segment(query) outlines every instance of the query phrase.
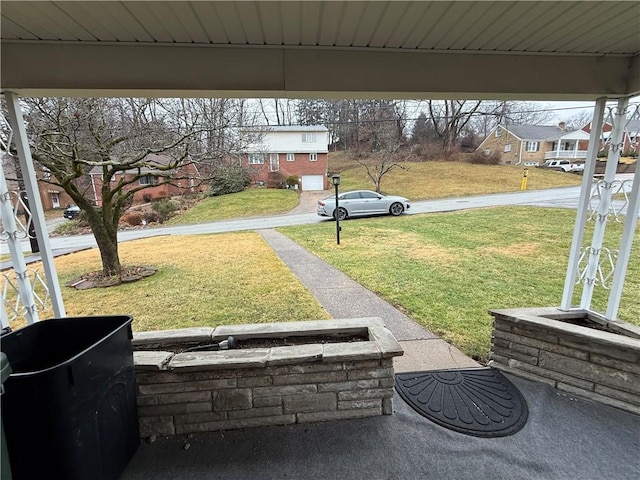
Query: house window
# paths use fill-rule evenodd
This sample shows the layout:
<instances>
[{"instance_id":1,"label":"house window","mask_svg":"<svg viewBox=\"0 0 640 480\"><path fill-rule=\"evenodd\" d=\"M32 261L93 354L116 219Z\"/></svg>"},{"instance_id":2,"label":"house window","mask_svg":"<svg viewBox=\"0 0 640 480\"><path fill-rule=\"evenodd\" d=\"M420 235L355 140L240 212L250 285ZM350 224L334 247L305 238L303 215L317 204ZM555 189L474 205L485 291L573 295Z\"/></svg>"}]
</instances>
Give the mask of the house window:
<instances>
[{"instance_id":1,"label":"house window","mask_svg":"<svg viewBox=\"0 0 640 480\"><path fill-rule=\"evenodd\" d=\"M312 161L317 161L317 153L310 153L309 156L309 160Z\"/></svg>"},{"instance_id":2,"label":"house window","mask_svg":"<svg viewBox=\"0 0 640 480\"><path fill-rule=\"evenodd\" d=\"M295 154L293 153L287 153L286 160L290 162L296 161L295 160Z\"/></svg>"},{"instance_id":3,"label":"house window","mask_svg":"<svg viewBox=\"0 0 640 480\"><path fill-rule=\"evenodd\" d=\"M504 130L500 127L497 127L495 133L495 137L497 138L501 136L502 134L502 130Z\"/></svg>"},{"instance_id":4,"label":"house window","mask_svg":"<svg viewBox=\"0 0 640 480\"><path fill-rule=\"evenodd\" d=\"M316 134L314 133L302 133L302 142L305 143L315 143L316 141Z\"/></svg>"},{"instance_id":5,"label":"house window","mask_svg":"<svg viewBox=\"0 0 640 480\"><path fill-rule=\"evenodd\" d=\"M539 142L531 142L527 141L526 143L525 150L528 152L537 152L539 149Z\"/></svg>"},{"instance_id":6,"label":"house window","mask_svg":"<svg viewBox=\"0 0 640 480\"><path fill-rule=\"evenodd\" d=\"M511 148L512 148L511 144L505 144L504 147L504 152L511 152Z\"/></svg>"},{"instance_id":7,"label":"house window","mask_svg":"<svg viewBox=\"0 0 640 480\"><path fill-rule=\"evenodd\" d=\"M250 154L248 158L249 158L249 164L264 164L264 155L260 154Z\"/></svg>"},{"instance_id":8,"label":"house window","mask_svg":"<svg viewBox=\"0 0 640 480\"><path fill-rule=\"evenodd\" d=\"M157 184L157 179L155 176L151 175L146 175L141 177L140 176L139 183L141 185L153 185Z\"/></svg>"},{"instance_id":9,"label":"house window","mask_svg":"<svg viewBox=\"0 0 640 480\"><path fill-rule=\"evenodd\" d=\"M52 192L50 195L51 195L52 208L60 208L59 194L57 193Z\"/></svg>"},{"instance_id":10,"label":"house window","mask_svg":"<svg viewBox=\"0 0 640 480\"><path fill-rule=\"evenodd\" d=\"M488 156L492 154L491 149L484 149L484 151L483 152L485 156Z\"/></svg>"},{"instance_id":11,"label":"house window","mask_svg":"<svg viewBox=\"0 0 640 480\"><path fill-rule=\"evenodd\" d=\"M279 171L279 155L277 154L269 154L270 170L271 172L275 172Z\"/></svg>"}]
</instances>

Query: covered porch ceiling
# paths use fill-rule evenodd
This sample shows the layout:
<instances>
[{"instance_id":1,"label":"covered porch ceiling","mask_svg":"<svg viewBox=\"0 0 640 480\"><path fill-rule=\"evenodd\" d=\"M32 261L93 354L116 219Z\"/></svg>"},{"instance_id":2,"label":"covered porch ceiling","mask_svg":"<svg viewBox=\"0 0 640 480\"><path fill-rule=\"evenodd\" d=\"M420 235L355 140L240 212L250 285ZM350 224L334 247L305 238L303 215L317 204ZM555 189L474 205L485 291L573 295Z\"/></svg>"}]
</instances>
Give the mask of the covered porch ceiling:
<instances>
[{"instance_id":1,"label":"covered porch ceiling","mask_svg":"<svg viewBox=\"0 0 640 480\"><path fill-rule=\"evenodd\" d=\"M23 96L104 96L352 98L384 98L574 100L627 97L640 93L640 3L633 1L417 1L248 1L244 2L202 1L132 2L124 1L30 2L1 1L1 89Z\"/></svg>"}]
</instances>

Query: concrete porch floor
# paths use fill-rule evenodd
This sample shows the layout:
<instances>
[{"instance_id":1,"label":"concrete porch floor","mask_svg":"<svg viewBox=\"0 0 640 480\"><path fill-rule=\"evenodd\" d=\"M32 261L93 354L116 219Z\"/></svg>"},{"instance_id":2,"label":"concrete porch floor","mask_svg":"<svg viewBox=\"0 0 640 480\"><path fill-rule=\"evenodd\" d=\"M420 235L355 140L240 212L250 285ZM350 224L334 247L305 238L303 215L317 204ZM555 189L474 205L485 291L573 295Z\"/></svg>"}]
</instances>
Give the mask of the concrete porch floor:
<instances>
[{"instance_id":1,"label":"concrete porch floor","mask_svg":"<svg viewBox=\"0 0 640 480\"><path fill-rule=\"evenodd\" d=\"M120 480L198 480L365 479L369 480L386 479L509 479L553 480L562 479L598 480L605 479L628 480L640 478L640 417L598 403L572 398L545 385L509 376L523 394L529 406L529 420L522 430L512 436L499 438L480 438L449 431L414 412L397 394L394 400L394 415L354 420L225 431L159 440L153 443L142 443Z\"/></svg>"}]
</instances>

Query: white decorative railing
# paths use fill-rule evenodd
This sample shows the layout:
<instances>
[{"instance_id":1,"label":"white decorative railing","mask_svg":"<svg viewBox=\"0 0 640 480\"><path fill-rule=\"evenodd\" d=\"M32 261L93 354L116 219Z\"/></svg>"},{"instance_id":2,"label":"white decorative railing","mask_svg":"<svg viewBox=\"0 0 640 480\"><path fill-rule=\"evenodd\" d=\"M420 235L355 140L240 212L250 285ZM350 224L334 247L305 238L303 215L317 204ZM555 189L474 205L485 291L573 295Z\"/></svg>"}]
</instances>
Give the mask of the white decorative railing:
<instances>
[{"instance_id":1,"label":"white decorative railing","mask_svg":"<svg viewBox=\"0 0 640 480\"><path fill-rule=\"evenodd\" d=\"M34 304L30 306L24 305L23 301L21 297L15 270L9 270L0 272L0 292L4 308L2 311L3 319L2 326L9 326L9 323L19 318L26 318L30 309L37 311L49 311L49 300L50 294L45 280L37 270L29 268L24 275L29 278L29 287L34 300Z\"/></svg>"},{"instance_id":2,"label":"white decorative railing","mask_svg":"<svg viewBox=\"0 0 640 480\"><path fill-rule=\"evenodd\" d=\"M545 152L545 160L552 159L586 159L587 155L587 150L564 150L558 151L554 150L554 151Z\"/></svg>"},{"instance_id":3,"label":"white decorative railing","mask_svg":"<svg viewBox=\"0 0 640 480\"><path fill-rule=\"evenodd\" d=\"M615 180L607 184L604 180L599 180L593 184L588 207L588 220L594 220L599 219L600 214L598 208L603 196L605 187L611 190L611 199L608 212L606 216L608 220L612 219L616 222L623 223L627 212L627 208L629 204L629 196L634 182L631 178L626 180Z\"/></svg>"}]
</instances>

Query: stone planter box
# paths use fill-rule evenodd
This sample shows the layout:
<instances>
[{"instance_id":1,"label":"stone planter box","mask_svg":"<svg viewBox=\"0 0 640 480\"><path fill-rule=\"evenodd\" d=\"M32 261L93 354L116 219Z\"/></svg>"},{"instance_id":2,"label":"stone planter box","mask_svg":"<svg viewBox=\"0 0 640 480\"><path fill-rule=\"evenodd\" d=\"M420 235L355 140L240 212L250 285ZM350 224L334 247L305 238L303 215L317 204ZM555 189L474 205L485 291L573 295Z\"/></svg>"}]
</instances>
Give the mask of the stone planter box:
<instances>
[{"instance_id":1,"label":"stone planter box","mask_svg":"<svg viewBox=\"0 0 640 480\"><path fill-rule=\"evenodd\" d=\"M392 403L394 380L393 357L404 354L402 349L380 318L354 319L226 326L139 333L134 335L134 359L138 392L138 409L141 437L165 436L248 427L336 420L392 414ZM232 334L237 340L321 336L365 335L367 340L358 342L318 343L300 345L218 351L175 353L185 347L224 340Z\"/></svg>"},{"instance_id":2,"label":"stone planter box","mask_svg":"<svg viewBox=\"0 0 640 480\"><path fill-rule=\"evenodd\" d=\"M611 322L596 314L580 310L566 312L555 308L527 308L523 309L497 310L489 311L494 317L490 365L502 370L528 379L546 383L562 391L613 406L640 415L640 328L620 321Z\"/></svg>"}]
</instances>

